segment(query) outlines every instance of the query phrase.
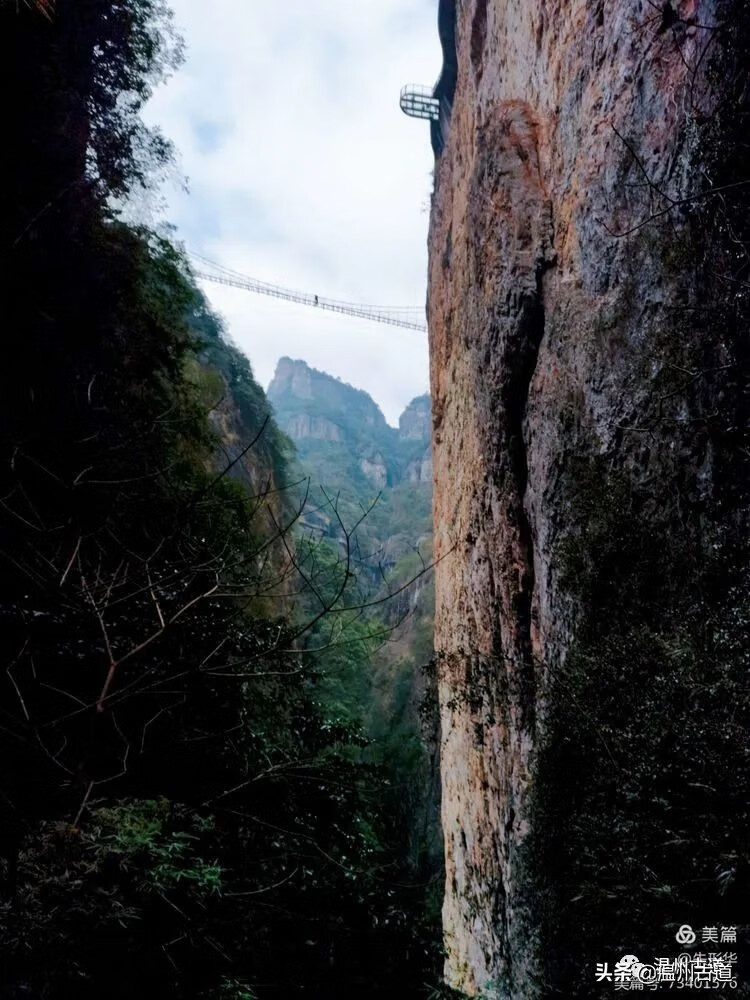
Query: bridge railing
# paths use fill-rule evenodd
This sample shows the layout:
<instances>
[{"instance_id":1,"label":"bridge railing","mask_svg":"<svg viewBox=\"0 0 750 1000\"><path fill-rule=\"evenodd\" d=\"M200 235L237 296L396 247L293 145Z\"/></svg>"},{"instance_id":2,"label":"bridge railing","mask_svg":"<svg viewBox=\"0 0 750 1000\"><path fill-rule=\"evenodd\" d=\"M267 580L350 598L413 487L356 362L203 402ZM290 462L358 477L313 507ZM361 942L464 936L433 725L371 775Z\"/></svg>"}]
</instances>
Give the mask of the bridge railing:
<instances>
[{"instance_id":1,"label":"bridge railing","mask_svg":"<svg viewBox=\"0 0 750 1000\"><path fill-rule=\"evenodd\" d=\"M433 90L425 85L408 84L400 91L400 108L408 116L426 120L437 121L440 116L440 101L433 96Z\"/></svg>"},{"instance_id":2,"label":"bridge railing","mask_svg":"<svg viewBox=\"0 0 750 1000\"><path fill-rule=\"evenodd\" d=\"M371 321L421 332L426 332L426 323L418 321L413 310L404 310L390 309L374 306L364 306L325 298L321 296L280 287L238 274L216 273L207 268L194 271L195 276L212 282L275 298L293 302L307 306Z\"/></svg>"}]
</instances>

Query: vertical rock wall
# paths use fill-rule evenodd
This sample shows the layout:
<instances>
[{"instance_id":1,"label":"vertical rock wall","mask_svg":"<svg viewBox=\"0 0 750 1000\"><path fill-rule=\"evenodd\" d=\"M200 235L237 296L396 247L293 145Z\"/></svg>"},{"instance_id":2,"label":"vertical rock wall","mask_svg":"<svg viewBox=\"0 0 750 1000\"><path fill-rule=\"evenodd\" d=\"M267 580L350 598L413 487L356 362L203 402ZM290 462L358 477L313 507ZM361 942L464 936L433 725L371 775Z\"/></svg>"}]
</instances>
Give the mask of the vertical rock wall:
<instances>
[{"instance_id":1,"label":"vertical rock wall","mask_svg":"<svg viewBox=\"0 0 750 1000\"><path fill-rule=\"evenodd\" d=\"M436 647L439 655L442 726L443 819L447 867L444 918L448 981L467 992L520 998L539 995L539 920L525 852L532 824L529 805L550 672L564 660L582 610L562 582L554 553L569 510L568 473L580 457L601 457L639 483L657 482L654 493L675 510L688 494L709 507L716 490L717 447L701 419L716 403L718 390L708 375L658 394L653 381L670 366L693 372L699 356L716 368L728 360L722 331L687 318L685 310L720 292L679 258L690 222L685 208L701 189L701 139L720 99L705 73L720 60L721 36L709 40L709 30L732 6L689 1L659 6L644 1L466 0L456 6L457 85L443 152L437 160L430 233L429 315L434 436L436 548ZM671 430L643 433L667 412Z\"/></svg>"}]
</instances>

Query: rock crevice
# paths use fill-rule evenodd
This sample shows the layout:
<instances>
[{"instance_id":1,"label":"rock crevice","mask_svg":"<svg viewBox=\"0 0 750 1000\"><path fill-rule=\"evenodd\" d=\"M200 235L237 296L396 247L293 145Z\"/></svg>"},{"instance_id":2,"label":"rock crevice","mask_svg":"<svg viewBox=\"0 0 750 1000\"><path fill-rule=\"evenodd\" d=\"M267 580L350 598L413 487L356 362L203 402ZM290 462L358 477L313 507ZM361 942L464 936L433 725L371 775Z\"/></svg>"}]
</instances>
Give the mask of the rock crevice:
<instances>
[{"instance_id":1,"label":"rock crevice","mask_svg":"<svg viewBox=\"0 0 750 1000\"><path fill-rule=\"evenodd\" d=\"M679 310L696 301L697 270L685 256L689 213L672 210L674 203L689 204L698 179L697 122L711 122L713 95L700 73L708 63L696 24L711 23L716 11L698 0L674 4L678 20L664 31L649 5L550 1L468 0L456 6L456 80L448 134L437 159L429 238L429 318L436 534L436 649L439 657L442 728L443 821L447 865L444 917L448 981L471 994L489 990L516 999L540 995L539 916L527 863L533 777L544 721L549 675L564 662L582 612L555 558L563 532L570 528L575 463L591 460L626 473L634 485L668 482L680 460L680 491L711 494L712 449L684 414L704 405L686 383L659 402L652 380L690 351L697 357L717 353L717 331L679 328ZM669 434L645 436L635 432L664 419L665 405L674 418ZM681 507L677 489L663 489L664 504Z\"/></svg>"}]
</instances>

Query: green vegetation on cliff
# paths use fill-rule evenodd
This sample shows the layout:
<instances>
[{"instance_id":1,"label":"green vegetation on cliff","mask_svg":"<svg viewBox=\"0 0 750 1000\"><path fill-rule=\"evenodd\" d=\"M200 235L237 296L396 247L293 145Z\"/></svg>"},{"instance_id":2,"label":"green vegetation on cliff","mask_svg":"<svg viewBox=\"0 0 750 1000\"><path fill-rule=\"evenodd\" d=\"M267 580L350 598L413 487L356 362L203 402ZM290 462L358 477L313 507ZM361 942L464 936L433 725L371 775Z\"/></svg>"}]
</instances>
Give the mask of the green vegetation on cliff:
<instances>
[{"instance_id":1,"label":"green vegetation on cliff","mask_svg":"<svg viewBox=\"0 0 750 1000\"><path fill-rule=\"evenodd\" d=\"M346 547L352 576L350 603L356 606L339 628L323 686L347 718L362 726L371 742L366 758L384 768L389 780L388 801L400 852L421 878L434 880L429 899L439 897L442 850L438 813L437 712L435 687L428 669L433 657L434 586L432 578L432 489L430 396L417 397L405 410L398 429L390 427L369 395L303 363L282 357L268 394L277 418L296 446L295 475L306 502L300 519L306 542L319 561L340 567ZM315 612L314 601L305 613ZM317 629L312 644L321 639Z\"/></svg>"},{"instance_id":2,"label":"green vegetation on cliff","mask_svg":"<svg viewBox=\"0 0 750 1000\"><path fill-rule=\"evenodd\" d=\"M1 381L0 497L0 611L4 668L0 680L0 997L222 997L381 995L395 983L414 993L432 972L434 942L422 919L423 892L396 840L387 773L368 757L368 741L327 680L341 645L303 644L304 631L336 629L352 587L336 557L323 570L334 589L331 613L304 618L290 603L303 587L288 548L295 519L287 443L246 360L229 344L196 288L184 257L164 236L125 222L118 209L168 163L169 146L140 123L139 110L159 77L178 62L166 9L155 0L60 0L48 19L31 6L0 5L0 49L7 81L6 137L15 154L4 161L0 225L6 352ZM359 650L371 640L360 628Z\"/></svg>"}]
</instances>

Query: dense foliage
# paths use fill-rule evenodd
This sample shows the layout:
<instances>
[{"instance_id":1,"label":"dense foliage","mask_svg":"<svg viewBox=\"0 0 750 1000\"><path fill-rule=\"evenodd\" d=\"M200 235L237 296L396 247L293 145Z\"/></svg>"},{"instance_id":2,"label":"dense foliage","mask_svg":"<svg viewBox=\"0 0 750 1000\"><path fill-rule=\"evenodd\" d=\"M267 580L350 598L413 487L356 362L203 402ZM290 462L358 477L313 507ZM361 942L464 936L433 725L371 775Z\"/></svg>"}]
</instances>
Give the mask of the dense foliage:
<instances>
[{"instance_id":1,"label":"dense foliage","mask_svg":"<svg viewBox=\"0 0 750 1000\"><path fill-rule=\"evenodd\" d=\"M345 717L358 720L371 740L366 759L383 767L389 781L384 799L394 820L393 845L428 882L431 905L436 919L442 880L442 841L439 819L438 726L436 685L433 671L434 587L432 572L432 483L423 479L422 465L430 449L424 421L430 405L428 395L412 401L398 429L389 426L371 396L303 363L282 359L268 395L280 422L296 439L295 476L307 500L300 522L304 527L304 569L316 573L315 587L308 588L309 614L315 611L314 590L324 591L340 577L345 562L350 571L346 615L336 615L336 647L328 652L324 690ZM331 637L331 621L323 621L310 640L315 646Z\"/></svg>"},{"instance_id":2,"label":"dense foliage","mask_svg":"<svg viewBox=\"0 0 750 1000\"><path fill-rule=\"evenodd\" d=\"M322 634L326 612L299 601L300 567L292 540L297 512L286 491L288 448L245 359L229 345L192 281L185 259L164 236L125 223L117 210L168 163L169 145L143 127L138 114L154 83L178 61L166 10L153 0L59 0L50 19L30 7L0 6L0 47L6 82L6 129L14 156L5 159L0 220L6 352L1 388L0 521L2 653L0 724L0 995L53 998L151 995L214 997L379 995L393 980L417 993L437 955L422 916L423 887L397 846L382 767L370 758L354 711L342 712L326 679L336 643L305 652L305 634ZM332 597L344 604L350 584L346 571ZM342 567L337 556L325 570L335 585Z\"/></svg>"}]
</instances>

